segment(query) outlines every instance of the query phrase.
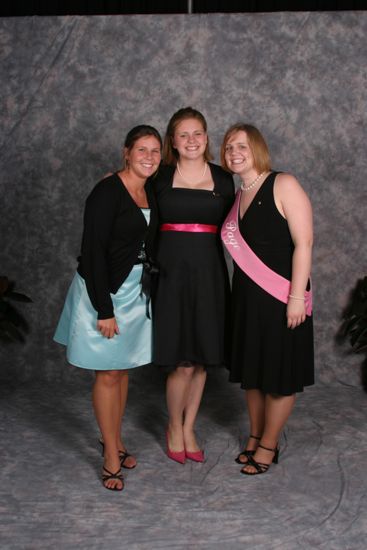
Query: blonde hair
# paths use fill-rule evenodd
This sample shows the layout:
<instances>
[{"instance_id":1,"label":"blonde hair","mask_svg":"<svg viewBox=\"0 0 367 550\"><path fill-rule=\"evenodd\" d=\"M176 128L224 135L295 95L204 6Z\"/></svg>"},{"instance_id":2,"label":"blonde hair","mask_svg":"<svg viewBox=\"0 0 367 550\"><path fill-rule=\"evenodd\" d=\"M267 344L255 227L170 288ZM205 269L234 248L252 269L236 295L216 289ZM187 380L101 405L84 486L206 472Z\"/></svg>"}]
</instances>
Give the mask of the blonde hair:
<instances>
[{"instance_id":1,"label":"blonde hair","mask_svg":"<svg viewBox=\"0 0 367 550\"><path fill-rule=\"evenodd\" d=\"M249 145L254 158L254 167L259 173L271 171L271 162L269 150L264 138L259 130L255 126L244 123L236 123L227 130L224 136L220 154L222 167L228 171L230 171L226 162L225 155L225 149L230 138L239 131L244 131L247 136Z\"/></svg>"},{"instance_id":2,"label":"blonde hair","mask_svg":"<svg viewBox=\"0 0 367 550\"><path fill-rule=\"evenodd\" d=\"M185 107L175 112L168 123L163 145L162 158L163 163L167 165L175 166L179 157L178 152L173 147L173 139L177 127L183 120L192 119L198 120L201 124L206 134L207 132L207 124L204 116L197 110L190 107ZM210 151L209 142L208 138L204 154L204 159L209 162L213 157Z\"/></svg>"}]
</instances>

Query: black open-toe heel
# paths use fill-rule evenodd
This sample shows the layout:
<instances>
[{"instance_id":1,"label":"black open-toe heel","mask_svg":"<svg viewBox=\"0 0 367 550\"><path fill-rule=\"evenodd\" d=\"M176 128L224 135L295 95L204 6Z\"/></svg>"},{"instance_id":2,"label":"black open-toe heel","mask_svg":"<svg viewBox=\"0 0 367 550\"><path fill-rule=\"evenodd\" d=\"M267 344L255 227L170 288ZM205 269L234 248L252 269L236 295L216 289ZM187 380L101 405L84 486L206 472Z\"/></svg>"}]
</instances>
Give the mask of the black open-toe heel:
<instances>
[{"instance_id":1,"label":"black open-toe heel","mask_svg":"<svg viewBox=\"0 0 367 550\"><path fill-rule=\"evenodd\" d=\"M127 450L123 451L119 450L118 452L119 452L120 463L121 467L125 468L126 469L133 469L135 468L137 464L130 466L125 465L125 462L128 457L133 456L126 451Z\"/></svg>"},{"instance_id":2,"label":"black open-toe heel","mask_svg":"<svg viewBox=\"0 0 367 550\"><path fill-rule=\"evenodd\" d=\"M252 456L255 454L256 450L249 450L245 449L235 458L235 462L239 464L246 465L248 462L248 460L245 461L245 462L241 460L241 457L245 457L247 459ZM260 441L261 437L255 436L250 434L247 438L251 438Z\"/></svg>"},{"instance_id":3,"label":"black open-toe heel","mask_svg":"<svg viewBox=\"0 0 367 550\"><path fill-rule=\"evenodd\" d=\"M106 472L106 474L102 473L102 482L104 487L109 490L116 491L122 491L124 487L124 479L120 469L116 472L114 473L110 472L107 468L103 466L103 472ZM119 481L121 481L122 486L116 485L113 487L109 487L105 485L105 482L111 480L111 479L115 479Z\"/></svg>"},{"instance_id":4,"label":"black open-toe heel","mask_svg":"<svg viewBox=\"0 0 367 550\"><path fill-rule=\"evenodd\" d=\"M252 472L246 471L244 467L239 471L245 475L256 475L266 473L269 468L271 464L262 463L255 460L253 456L249 456L245 467L249 466L253 466L256 471ZM279 455L279 448L272 449L264 446L259 443L258 447L268 451L274 453L273 460L272 458L272 463L277 464Z\"/></svg>"},{"instance_id":5,"label":"black open-toe heel","mask_svg":"<svg viewBox=\"0 0 367 550\"><path fill-rule=\"evenodd\" d=\"M125 462L128 457L133 456L126 451L127 450L123 451L120 450L118 451L119 455L121 468L122 467L126 469L133 469L135 468L137 464L132 465L134 466L129 466L125 465ZM102 448L102 457L104 457L104 443L102 439L99 439L99 442Z\"/></svg>"}]
</instances>

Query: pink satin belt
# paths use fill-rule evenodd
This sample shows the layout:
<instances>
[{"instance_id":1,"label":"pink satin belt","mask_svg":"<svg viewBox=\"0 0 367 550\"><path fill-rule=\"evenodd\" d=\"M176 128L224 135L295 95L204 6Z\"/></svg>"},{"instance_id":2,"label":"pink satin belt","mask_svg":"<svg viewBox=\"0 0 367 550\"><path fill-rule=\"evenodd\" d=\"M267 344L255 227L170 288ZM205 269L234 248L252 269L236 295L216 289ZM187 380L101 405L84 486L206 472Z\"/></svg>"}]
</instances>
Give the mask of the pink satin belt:
<instances>
[{"instance_id":1,"label":"pink satin belt","mask_svg":"<svg viewBox=\"0 0 367 550\"><path fill-rule=\"evenodd\" d=\"M177 224L165 223L160 226L160 231L169 231L192 232L197 232L214 233L218 233L218 228L216 225L200 224L195 223L191 224Z\"/></svg>"}]
</instances>

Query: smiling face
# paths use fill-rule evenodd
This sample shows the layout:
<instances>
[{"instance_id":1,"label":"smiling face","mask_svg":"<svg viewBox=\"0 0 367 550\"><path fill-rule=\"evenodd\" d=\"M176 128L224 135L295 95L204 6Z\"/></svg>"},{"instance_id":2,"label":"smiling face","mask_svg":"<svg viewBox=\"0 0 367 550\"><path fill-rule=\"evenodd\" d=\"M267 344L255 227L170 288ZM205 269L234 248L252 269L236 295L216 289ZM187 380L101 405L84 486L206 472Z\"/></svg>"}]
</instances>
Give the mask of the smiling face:
<instances>
[{"instance_id":1,"label":"smiling face","mask_svg":"<svg viewBox=\"0 0 367 550\"><path fill-rule=\"evenodd\" d=\"M240 122L233 125L226 131L221 148L221 163L224 168L232 172L240 175L244 179L241 174L246 174L248 179L261 173L271 171L271 161L268 147L260 131L255 126Z\"/></svg>"},{"instance_id":2,"label":"smiling face","mask_svg":"<svg viewBox=\"0 0 367 550\"><path fill-rule=\"evenodd\" d=\"M195 160L204 156L208 140L207 135L200 121L194 118L189 118L180 122L175 129L172 141L173 148L177 150L180 159Z\"/></svg>"},{"instance_id":3,"label":"smiling face","mask_svg":"<svg viewBox=\"0 0 367 550\"><path fill-rule=\"evenodd\" d=\"M124 149L124 157L129 171L135 174L137 177L145 179L152 175L158 168L161 158L161 145L158 139L151 135L141 137L135 141L131 147Z\"/></svg>"},{"instance_id":4,"label":"smiling face","mask_svg":"<svg viewBox=\"0 0 367 550\"><path fill-rule=\"evenodd\" d=\"M246 132L241 130L233 134L228 140L225 145L225 151L224 153L226 165L230 171L241 176L257 175L257 171L255 167L255 161Z\"/></svg>"}]
</instances>

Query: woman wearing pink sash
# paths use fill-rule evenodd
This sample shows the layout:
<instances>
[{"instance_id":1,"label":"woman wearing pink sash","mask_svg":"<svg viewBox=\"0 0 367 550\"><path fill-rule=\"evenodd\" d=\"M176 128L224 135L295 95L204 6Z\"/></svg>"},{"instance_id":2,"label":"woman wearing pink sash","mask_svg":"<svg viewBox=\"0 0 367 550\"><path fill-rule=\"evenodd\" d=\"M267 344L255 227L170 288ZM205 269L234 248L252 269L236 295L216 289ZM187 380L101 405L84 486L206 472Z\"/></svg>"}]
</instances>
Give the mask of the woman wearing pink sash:
<instances>
[{"instance_id":1,"label":"woman wearing pink sash","mask_svg":"<svg viewBox=\"0 0 367 550\"><path fill-rule=\"evenodd\" d=\"M296 393L314 382L312 304L310 285L311 258L313 234L312 227L312 211L309 199L293 175L271 171L269 152L263 136L254 126L240 123L233 126L226 132L221 150L222 166L241 177L242 183L234 205L223 225L221 238L234 260L234 269L232 291L232 342L230 368L230 381L239 383L245 391L250 423L250 433L245 447L235 460L242 465L241 474L252 475L265 473L272 462L277 464L279 451L278 444L280 435L293 409Z\"/></svg>"}]
</instances>

